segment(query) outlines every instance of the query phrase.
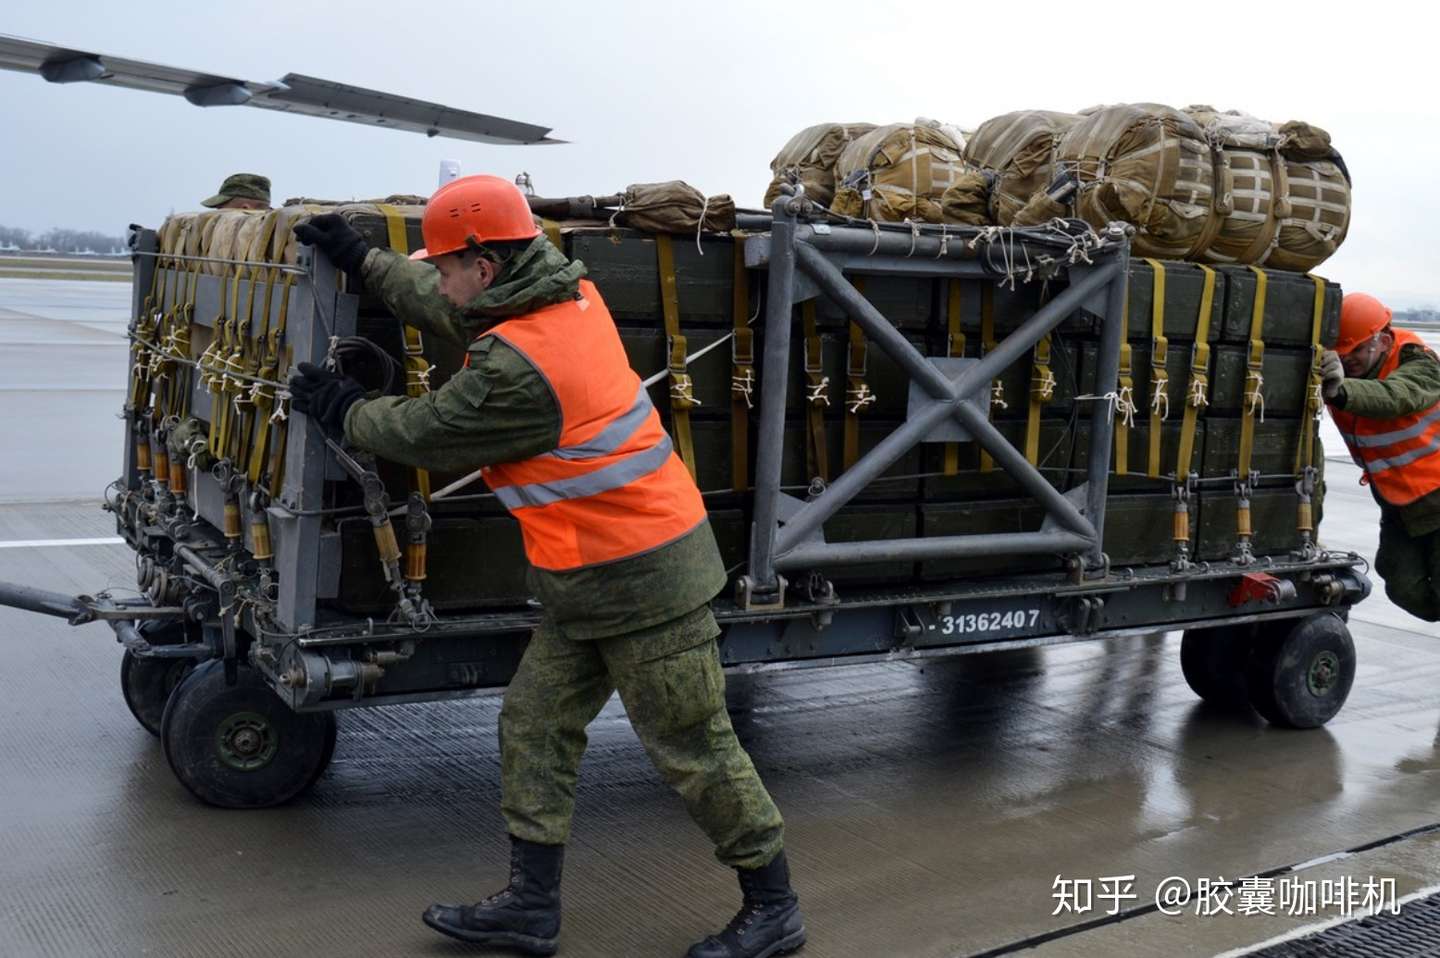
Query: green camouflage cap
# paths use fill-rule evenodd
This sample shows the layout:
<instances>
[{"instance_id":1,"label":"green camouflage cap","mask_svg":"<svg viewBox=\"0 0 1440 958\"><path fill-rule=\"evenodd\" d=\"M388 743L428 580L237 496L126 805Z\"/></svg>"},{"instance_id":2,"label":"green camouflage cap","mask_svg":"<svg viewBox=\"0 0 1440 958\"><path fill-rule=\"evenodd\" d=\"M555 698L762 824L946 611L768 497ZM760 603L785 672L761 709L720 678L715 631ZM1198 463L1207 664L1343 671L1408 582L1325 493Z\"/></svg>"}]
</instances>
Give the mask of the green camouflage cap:
<instances>
[{"instance_id":1,"label":"green camouflage cap","mask_svg":"<svg viewBox=\"0 0 1440 958\"><path fill-rule=\"evenodd\" d=\"M229 176L224 180L217 194L203 201L202 205L212 208L218 207L231 199L242 198L259 200L269 205L271 184L269 178L258 174L238 173Z\"/></svg>"}]
</instances>

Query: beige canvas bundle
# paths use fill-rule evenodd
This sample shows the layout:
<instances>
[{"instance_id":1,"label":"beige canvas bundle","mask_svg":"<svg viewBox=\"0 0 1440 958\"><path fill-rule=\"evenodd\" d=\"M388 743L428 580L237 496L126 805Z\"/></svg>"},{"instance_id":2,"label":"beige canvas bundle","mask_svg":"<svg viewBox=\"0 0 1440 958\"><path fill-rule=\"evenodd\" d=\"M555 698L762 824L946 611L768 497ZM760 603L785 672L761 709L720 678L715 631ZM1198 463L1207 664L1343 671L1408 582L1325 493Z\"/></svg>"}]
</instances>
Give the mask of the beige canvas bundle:
<instances>
[{"instance_id":1,"label":"beige canvas bundle","mask_svg":"<svg viewBox=\"0 0 1440 958\"><path fill-rule=\"evenodd\" d=\"M1188 115L1159 104L1129 104L1096 108L1086 113L1065 133L1057 149L1057 162L1077 176L1080 186L1074 206L1079 216L1099 230L1115 220L1135 225L1134 249L1137 255L1173 259L1197 258L1208 247L1221 220L1214 215L1216 202L1211 151L1202 128Z\"/></svg>"},{"instance_id":2,"label":"beige canvas bundle","mask_svg":"<svg viewBox=\"0 0 1440 958\"><path fill-rule=\"evenodd\" d=\"M843 151L834 169L838 187L831 209L843 215L892 222L907 220L935 223L943 222L942 197L966 169L961 157L963 146L958 140L958 132L940 123L920 122L913 124L895 124L879 128L853 141Z\"/></svg>"},{"instance_id":3,"label":"beige canvas bundle","mask_svg":"<svg viewBox=\"0 0 1440 958\"><path fill-rule=\"evenodd\" d=\"M1044 190L1056 175L1055 156L1061 137L1081 118L1077 115L1045 111L1019 111L993 118L982 123L966 143L963 157L969 165L993 174L995 178L989 196L989 214L991 221L1003 225L1011 225L1016 215L1036 192Z\"/></svg>"},{"instance_id":4,"label":"beige canvas bundle","mask_svg":"<svg viewBox=\"0 0 1440 958\"><path fill-rule=\"evenodd\" d=\"M672 233L693 233L702 228L711 231L729 231L735 228L735 204L729 195L724 194L708 197L685 182L676 180L649 184L634 184L626 188L618 221L624 225L651 232Z\"/></svg>"},{"instance_id":5,"label":"beige canvas bundle","mask_svg":"<svg viewBox=\"0 0 1440 958\"><path fill-rule=\"evenodd\" d=\"M1350 190L1341 159L1331 146L1328 133L1308 124L1293 122L1281 127L1237 111L1220 112L1208 107L1191 106L1185 111L1201 125L1215 150L1216 178L1220 199L1215 214L1222 219L1203 258L1210 262L1259 264L1300 271L1312 269L1335 252L1349 228Z\"/></svg>"},{"instance_id":6,"label":"beige canvas bundle","mask_svg":"<svg viewBox=\"0 0 1440 958\"><path fill-rule=\"evenodd\" d=\"M764 205L768 209L779 196L781 185L794 181L803 186L809 199L826 206L833 200L836 188L835 166L845 148L855 139L874 130L876 126L866 123L823 123L805 128L793 136L769 164L773 177L764 197Z\"/></svg>"}]
</instances>

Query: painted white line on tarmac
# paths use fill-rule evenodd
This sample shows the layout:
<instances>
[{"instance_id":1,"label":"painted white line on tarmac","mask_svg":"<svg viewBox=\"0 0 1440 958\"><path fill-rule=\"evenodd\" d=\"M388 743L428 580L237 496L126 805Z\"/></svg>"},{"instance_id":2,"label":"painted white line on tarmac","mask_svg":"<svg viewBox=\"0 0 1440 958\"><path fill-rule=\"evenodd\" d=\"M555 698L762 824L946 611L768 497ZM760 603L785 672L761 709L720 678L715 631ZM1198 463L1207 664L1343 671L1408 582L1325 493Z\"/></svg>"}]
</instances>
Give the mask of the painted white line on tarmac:
<instances>
[{"instance_id":1,"label":"painted white line on tarmac","mask_svg":"<svg viewBox=\"0 0 1440 958\"><path fill-rule=\"evenodd\" d=\"M103 538L44 539L36 540L0 540L0 549L85 546L111 545L122 544L125 540L119 537L107 537Z\"/></svg>"}]
</instances>

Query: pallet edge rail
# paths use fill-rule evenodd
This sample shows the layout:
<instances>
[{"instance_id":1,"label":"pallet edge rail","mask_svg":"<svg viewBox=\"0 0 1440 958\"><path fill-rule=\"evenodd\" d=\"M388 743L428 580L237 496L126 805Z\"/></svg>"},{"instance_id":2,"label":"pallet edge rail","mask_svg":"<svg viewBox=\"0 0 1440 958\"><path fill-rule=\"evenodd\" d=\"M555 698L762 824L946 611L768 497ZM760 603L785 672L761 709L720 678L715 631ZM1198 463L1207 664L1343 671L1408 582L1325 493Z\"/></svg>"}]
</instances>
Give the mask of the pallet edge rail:
<instances>
[{"instance_id":1,"label":"pallet edge rail","mask_svg":"<svg viewBox=\"0 0 1440 958\"><path fill-rule=\"evenodd\" d=\"M744 268L765 271L753 507L746 568L712 605L723 628L721 660L732 671L756 671L977 652L1183 629L1182 665L1193 689L1210 699L1196 662L1201 655L1210 681L1240 676L1266 719L1304 727L1322 724L1344 704L1355 665L1344 619L1371 591L1365 560L1358 555L1319 551L1265 556L1248 564L1188 560L1113 570L1105 553L1105 521L1117 415L1130 242L1125 226L1097 233L1060 223L1024 230L837 221L790 191L766 214L741 215ZM66 596L0 582L0 603L69 620L107 622L134 661L194 659L197 677L223 665L225 684L180 681L152 710L191 715L173 706L178 695L232 695L247 714L255 713L257 691L284 704L275 727L351 707L485 695L508 682L540 613L534 606L386 621L321 607L339 575L340 536L326 507L327 485L351 480L318 428L301 415L289 422L280 489L259 489L240 463L210 472L198 469L185 490L169 490L148 463L153 415L127 400L124 473L114 487L117 526L150 575L149 602ZM902 371L910 386L908 414L887 436L801 499L781 487L792 330L807 303L826 298ZM232 276L205 274L159 252L154 231L136 228L132 339L168 309L221 336L270 313L277 293L290 318L284 348L291 362L322 360L337 337L355 334L358 304L329 261L303 248L297 266L239 263ZM1039 530L841 542L825 542L823 524L921 442L954 442L957 430L1044 511ZM1100 319L1099 361L1088 413L1088 460L1081 483L1062 493L989 420L988 394L1001 371L1023 359L1076 309ZM1058 292L977 358L924 356L856 287L851 274L1015 282L1019 273L1057 283ZM864 562L1053 555L1055 571L836 589L822 571ZM182 782L207 801L216 801L213 777L231 775L220 762L171 761ZM247 796L249 806L275 804L303 789L319 771L306 765L272 791ZM1296 641L1316 648L1304 675L1282 673L1281 648ZM1323 692L1323 708L1297 709L1276 698L1305 687ZM214 411L200 375L186 393L201 418ZM183 629L165 642L147 640L147 622ZM242 318L236 288L247 266L252 290ZM389 501L373 489L371 520L378 523ZM294 735L334 737L333 721ZM275 266L258 298L260 266Z\"/></svg>"}]
</instances>

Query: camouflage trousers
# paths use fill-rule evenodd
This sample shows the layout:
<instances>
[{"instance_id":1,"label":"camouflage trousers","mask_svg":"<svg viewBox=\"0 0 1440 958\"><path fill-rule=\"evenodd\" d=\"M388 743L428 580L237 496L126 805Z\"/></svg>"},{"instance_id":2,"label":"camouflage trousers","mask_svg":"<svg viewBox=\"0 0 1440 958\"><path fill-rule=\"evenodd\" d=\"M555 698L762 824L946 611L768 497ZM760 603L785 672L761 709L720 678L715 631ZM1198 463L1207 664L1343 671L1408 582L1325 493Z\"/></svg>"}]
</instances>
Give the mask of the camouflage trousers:
<instances>
[{"instance_id":1,"label":"camouflage trousers","mask_svg":"<svg viewBox=\"0 0 1440 958\"><path fill-rule=\"evenodd\" d=\"M1416 617L1429 622L1440 621L1440 531L1417 537L1408 536L1401 521L1382 521L1380 528L1380 542L1375 565L1376 572L1383 578L1387 595L1395 604Z\"/></svg>"},{"instance_id":2,"label":"camouflage trousers","mask_svg":"<svg viewBox=\"0 0 1440 958\"><path fill-rule=\"evenodd\" d=\"M725 705L724 679L715 638L720 630L707 606L658 627L608 638L571 641L542 626L534 633L505 695L500 717L502 765L502 810L510 835L536 843L561 844L568 839L580 762L587 743L586 728L617 689L633 727L654 766L684 801L688 812L714 844L716 857L730 867L757 868L767 864L783 846L783 819L734 733Z\"/></svg>"}]
</instances>

